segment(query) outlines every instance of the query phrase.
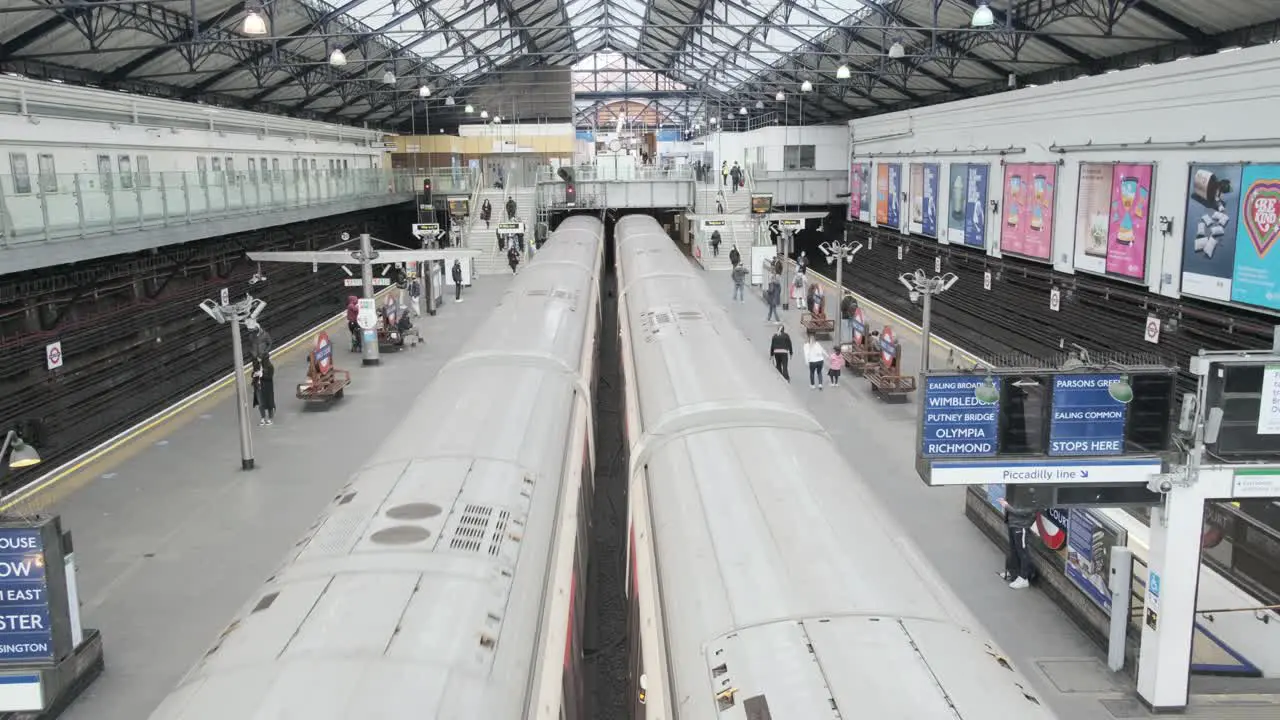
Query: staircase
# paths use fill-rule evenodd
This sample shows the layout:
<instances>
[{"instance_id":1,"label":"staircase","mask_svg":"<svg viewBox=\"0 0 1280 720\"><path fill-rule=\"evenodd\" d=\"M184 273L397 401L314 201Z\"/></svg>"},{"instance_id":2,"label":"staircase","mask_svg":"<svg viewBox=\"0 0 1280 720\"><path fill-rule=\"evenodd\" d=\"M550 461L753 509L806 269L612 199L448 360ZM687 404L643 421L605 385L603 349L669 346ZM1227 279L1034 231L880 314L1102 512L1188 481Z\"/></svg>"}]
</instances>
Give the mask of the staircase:
<instances>
[{"instance_id":1,"label":"staircase","mask_svg":"<svg viewBox=\"0 0 1280 720\"><path fill-rule=\"evenodd\" d=\"M748 263L750 259L750 247L754 238L755 223L750 217L750 194L747 188L739 188L738 193L733 193L731 188L720 186L699 185L695 201L695 212L700 215L718 216L717 198L721 200L727 223L720 229L722 242L719 257L713 257L709 245L709 232L701 241L701 262L707 270L728 270L731 266L728 256L731 248L736 245L742 255L742 263ZM723 198L719 193L724 190Z\"/></svg>"},{"instance_id":2,"label":"staircase","mask_svg":"<svg viewBox=\"0 0 1280 720\"><path fill-rule=\"evenodd\" d=\"M531 188L513 188L509 190L488 188L481 191L478 202L481 206L487 198L493 208L490 225L487 229L478 207L472 211L472 222L465 232L466 247L483 251L475 260L475 272L480 276L502 272L510 272L507 262L505 250L498 250L496 231L497 224L506 220L505 205L508 197L514 198L517 204L518 219L525 223L526 260L528 249L533 241L535 191Z\"/></svg>"}]
</instances>

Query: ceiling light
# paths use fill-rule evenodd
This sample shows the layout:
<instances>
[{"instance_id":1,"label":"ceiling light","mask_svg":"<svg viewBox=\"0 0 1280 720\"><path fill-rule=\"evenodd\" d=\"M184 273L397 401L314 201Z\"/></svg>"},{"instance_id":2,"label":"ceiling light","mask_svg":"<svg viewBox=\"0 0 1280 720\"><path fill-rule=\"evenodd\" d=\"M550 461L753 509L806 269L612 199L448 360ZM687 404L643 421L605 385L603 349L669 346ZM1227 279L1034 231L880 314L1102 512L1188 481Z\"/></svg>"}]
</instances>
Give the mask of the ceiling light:
<instances>
[{"instance_id":1,"label":"ceiling light","mask_svg":"<svg viewBox=\"0 0 1280 720\"><path fill-rule=\"evenodd\" d=\"M744 105L743 107L740 107L739 114L740 115L746 115L749 113L748 112Z\"/></svg>"},{"instance_id":2,"label":"ceiling light","mask_svg":"<svg viewBox=\"0 0 1280 720\"><path fill-rule=\"evenodd\" d=\"M486 119L490 116L489 115L486 110L481 110L480 115L481 119Z\"/></svg>"},{"instance_id":3,"label":"ceiling light","mask_svg":"<svg viewBox=\"0 0 1280 720\"><path fill-rule=\"evenodd\" d=\"M455 106L455 99L451 96L446 97L445 106Z\"/></svg>"},{"instance_id":4,"label":"ceiling light","mask_svg":"<svg viewBox=\"0 0 1280 720\"><path fill-rule=\"evenodd\" d=\"M888 57L895 59L903 58L905 54L905 49L901 42L895 41L888 50Z\"/></svg>"},{"instance_id":5,"label":"ceiling light","mask_svg":"<svg viewBox=\"0 0 1280 720\"><path fill-rule=\"evenodd\" d=\"M843 64L836 70L836 79L848 79L851 77L851 73L849 67Z\"/></svg>"},{"instance_id":6,"label":"ceiling light","mask_svg":"<svg viewBox=\"0 0 1280 720\"><path fill-rule=\"evenodd\" d=\"M974 10L971 21L971 27L976 28L983 28L992 26L995 21L994 15L988 6L987 2L981 2L979 6Z\"/></svg>"},{"instance_id":7,"label":"ceiling light","mask_svg":"<svg viewBox=\"0 0 1280 720\"><path fill-rule=\"evenodd\" d=\"M813 90L813 86L811 82L807 79L802 82L801 87L801 92L810 92Z\"/></svg>"},{"instance_id":8,"label":"ceiling light","mask_svg":"<svg viewBox=\"0 0 1280 720\"><path fill-rule=\"evenodd\" d=\"M786 98L785 93L780 89L775 96L775 100L778 102L783 102Z\"/></svg>"},{"instance_id":9,"label":"ceiling light","mask_svg":"<svg viewBox=\"0 0 1280 720\"><path fill-rule=\"evenodd\" d=\"M421 98L426 98L430 96L431 92L430 87L424 84L418 88L418 93ZM394 82L394 76L392 76L392 82ZM384 76L384 82L387 80Z\"/></svg>"},{"instance_id":10,"label":"ceiling light","mask_svg":"<svg viewBox=\"0 0 1280 720\"><path fill-rule=\"evenodd\" d=\"M388 85L394 85L396 82L396 76L392 71L388 70L383 73L382 79L382 83Z\"/></svg>"},{"instance_id":11,"label":"ceiling light","mask_svg":"<svg viewBox=\"0 0 1280 720\"><path fill-rule=\"evenodd\" d=\"M718 123L718 118L716 117L711 117L709 121L711 123L710 124L714 125Z\"/></svg>"},{"instance_id":12,"label":"ceiling light","mask_svg":"<svg viewBox=\"0 0 1280 720\"><path fill-rule=\"evenodd\" d=\"M242 33L249 35L263 35L267 34L267 28L266 23L262 16L256 11L250 10L245 17L242 26Z\"/></svg>"},{"instance_id":13,"label":"ceiling light","mask_svg":"<svg viewBox=\"0 0 1280 720\"><path fill-rule=\"evenodd\" d=\"M341 49L335 48L330 55L328 61L331 66L340 67L347 65L347 58Z\"/></svg>"},{"instance_id":14,"label":"ceiling light","mask_svg":"<svg viewBox=\"0 0 1280 720\"><path fill-rule=\"evenodd\" d=\"M764 106L763 102L758 100L755 105L755 109L759 110L763 110Z\"/></svg>"},{"instance_id":15,"label":"ceiling light","mask_svg":"<svg viewBox=\"0 0 1280 720\"><path fill-rule=\"evenodd\" d=\"M474 108L471 104L467 104L464 109L465 114L466 113L470 113L474 112Z\"/></svg>"}]
</instances>

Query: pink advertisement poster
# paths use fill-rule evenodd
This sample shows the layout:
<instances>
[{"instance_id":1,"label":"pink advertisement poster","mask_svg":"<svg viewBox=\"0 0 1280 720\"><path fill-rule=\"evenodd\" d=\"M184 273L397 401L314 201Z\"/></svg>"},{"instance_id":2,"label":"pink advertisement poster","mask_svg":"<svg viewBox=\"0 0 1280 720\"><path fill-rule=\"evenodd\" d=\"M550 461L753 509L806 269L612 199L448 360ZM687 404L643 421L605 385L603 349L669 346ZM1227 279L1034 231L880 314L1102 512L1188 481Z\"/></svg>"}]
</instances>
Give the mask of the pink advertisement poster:
<instances>
[{"instance_id":1,"label":"pink advertisement poster","mask_svg":"<svg viewBox=\"0 0 1280 720\"><path fill-rule=\"evenodd\" d=\"M1107 273L1140 280L1145 279L1145 259L1148 241L1149 213L1153 166L1133 164L1115 164L1112 182L1110 216L1107 243L1106 268Z\"/></svg>"},{"instance_id":2,"label":"pink advertisement poster","mask_svg":"<svg viewBox=\"0 0 1280 720\"><path fill-rule=\"evenodd\" d=\"M855 220L859 218L861 212L862 176L862 168L860 164L854 164L851 166L850 179L850 202L848 220Z\"/></svg>"},{"instance_id":3,"label":"pink advertisement poster","mask_svg":"<svg viewBox=\"0 0 1280 720\"><path fill-rule=\"evenodd\" d=\"M1057 164L1010 164L1005 166L1005 172L1003 196L1004 216L1001 224L1000 247L1002 253L1009 253L1039 260L1050 260L1052 252L1053 222Z\"/></svg>"}]
</instances>

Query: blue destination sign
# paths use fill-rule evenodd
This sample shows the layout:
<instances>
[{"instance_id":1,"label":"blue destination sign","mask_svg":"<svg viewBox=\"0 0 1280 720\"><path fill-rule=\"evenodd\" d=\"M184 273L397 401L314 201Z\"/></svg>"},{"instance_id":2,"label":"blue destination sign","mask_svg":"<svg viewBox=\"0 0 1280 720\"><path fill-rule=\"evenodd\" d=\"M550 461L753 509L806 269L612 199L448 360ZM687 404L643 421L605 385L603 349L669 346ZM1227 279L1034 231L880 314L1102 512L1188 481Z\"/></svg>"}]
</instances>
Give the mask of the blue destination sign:
<instances>
[{"instance_id":1,"label":"blue destination sign","mask_svg":"<svg viewBox=\"0 0 1280 720\"><path fill-rule=\"evenodd\" d=\"M976 389L984 383L986 379L968 376L927 377L925 386L922 453L924 457L994 457L997 450L998 418L998 402L985 403L977 397ZM995 389L1000 387L1001 378L993 378Z\"/></svg>"},{"instance_id":2,"label":"blue destination sign","mask_svg":"<svg viewBox=\"0 0 1280 720\"><path fill-rule=\"evenodd\" d=\"M0 528L0 663L12 663L52 661L54 656L48 592L46 582L42 537L39 529L25 528Z\"/></svg>"},{"instance_id":3,"label":"blue destination sign","mask_svg":"<svg viewBox=\"0 0 1280 720\"><path fill-rule=\"evenodd\" d=\"M1056 375L1054 381L1052 414L1048 455L1053 456L1102 456L1123 454L1127 410L1126 405L1113 399L1107 389L1121 377L1115 374L1091 375Z\"/></svg>"}]
</instances>

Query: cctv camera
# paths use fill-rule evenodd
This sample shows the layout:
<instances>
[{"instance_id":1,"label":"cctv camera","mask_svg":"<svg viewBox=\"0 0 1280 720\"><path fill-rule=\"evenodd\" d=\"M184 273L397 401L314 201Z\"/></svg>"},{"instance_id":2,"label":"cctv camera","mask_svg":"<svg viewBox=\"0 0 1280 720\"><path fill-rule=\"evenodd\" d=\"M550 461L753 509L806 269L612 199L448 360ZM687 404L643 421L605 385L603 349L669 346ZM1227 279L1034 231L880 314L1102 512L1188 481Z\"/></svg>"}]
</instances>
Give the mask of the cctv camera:
<instances>
[{"instance_id":1,"label":"cctv camera","mask_svg":"<svg viewBox=\"0 0 1280 720\"><path fill-rule=\"evenodd\" d=\"M910 302L914 303L918 302L920 298L920 293L914 290L909 293Z\"/></svg>"},{"instance_id":2,"label":"cctv camera","mask_svg":"<svg viewBox=\"0 0 1280 720\"><path fill-rule=\"evenodd\" d=\"M1147 488L1150 492L1162 494L1168 494L1173 488L1173 484L1171 480L1165 477L1156 476L1147 482Z\"/></svg>"}]
</instances>

